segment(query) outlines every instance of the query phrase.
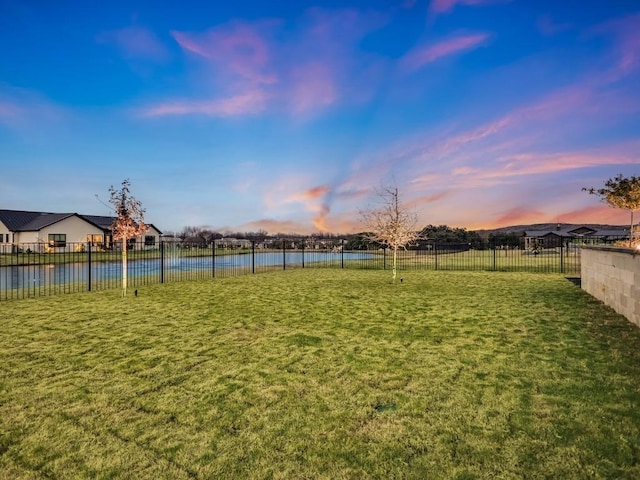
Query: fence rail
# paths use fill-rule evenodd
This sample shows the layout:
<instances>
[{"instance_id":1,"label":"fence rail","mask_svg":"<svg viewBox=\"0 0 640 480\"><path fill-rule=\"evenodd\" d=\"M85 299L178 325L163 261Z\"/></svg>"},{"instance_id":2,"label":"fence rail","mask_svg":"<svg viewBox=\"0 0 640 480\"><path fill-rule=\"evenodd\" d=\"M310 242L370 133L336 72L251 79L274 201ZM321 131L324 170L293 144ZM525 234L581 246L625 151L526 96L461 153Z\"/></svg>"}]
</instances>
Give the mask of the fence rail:
<instances>
[{"instance_id":1,"label":"fence rail","mask_svg":"<svg viewBox=\"0 0 640 480\"><path fill-rule=\"evenodd\" d=\"M268 245L248 242L241 248L232 248L216 242L201 246L190 246L179 242L163 241L154 246L134 245L128 252L128 289L152 284L263 273L274 269L315 268L392 269L392 257L386 249L366 250L345 250L345 240L338 240L319 249L306 239L281 239ZM45 244L2 245L0 252L0 301L66 293L120 288L122 284L122 253L119 249L107 250L91 243L69 243L52 247ZM468 244L422 244L420 248L400 251L398 255L398 270L468 270L543 272L576 275L580 272L580 242L572 238L564 240L554 247L529 249L492 246L482 249L474 249Z\"/></svg>"}]
</instances>

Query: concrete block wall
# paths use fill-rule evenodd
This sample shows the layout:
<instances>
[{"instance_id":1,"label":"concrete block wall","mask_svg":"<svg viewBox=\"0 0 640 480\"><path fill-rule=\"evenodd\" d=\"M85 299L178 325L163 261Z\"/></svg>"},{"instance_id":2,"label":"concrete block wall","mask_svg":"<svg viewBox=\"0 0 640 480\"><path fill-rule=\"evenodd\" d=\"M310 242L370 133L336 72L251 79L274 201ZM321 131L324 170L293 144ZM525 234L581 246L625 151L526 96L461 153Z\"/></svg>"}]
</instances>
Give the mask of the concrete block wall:
<instances>
[{"instance_id":1,"label":"concrete block wall","mask_svg":"<svg viewBox=\"0 0 640 480\"><path fill-rule=\"evenodd\" d=\"M640 327L640 251L626 248L588 246L581 249L581 285L583 289L593 296L623 315L633 323Z\"/></svg>"}]
</instances>

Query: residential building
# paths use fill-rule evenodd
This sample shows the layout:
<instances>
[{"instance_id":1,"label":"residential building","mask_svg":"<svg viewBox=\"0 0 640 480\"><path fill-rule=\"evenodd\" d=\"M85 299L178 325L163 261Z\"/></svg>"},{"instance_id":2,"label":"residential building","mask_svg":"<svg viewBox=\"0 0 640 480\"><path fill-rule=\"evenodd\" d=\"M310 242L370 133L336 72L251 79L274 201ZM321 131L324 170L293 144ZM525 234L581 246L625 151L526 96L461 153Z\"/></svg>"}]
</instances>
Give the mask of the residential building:
<instances>
[{"instance_id":1,"label":"residential building","mask_svg":"<svg viewBox=\"0 0 640 480\"><path fill-rule=\"evenodd\" d=\"M110 249L118 245L113 243L111 227L116 217L85 215L74 213L54 213L0 209L0 253L6 253L22 247L18 245L23 244L33 251L46 252L67 251L71 248L82 249L88 243L97 248ZM132 243L139 243L148 248L153 248L158 244L161 233L155 226L149 224L149 229L144 235L132 240Z\"/></svg>"}]
</instances>

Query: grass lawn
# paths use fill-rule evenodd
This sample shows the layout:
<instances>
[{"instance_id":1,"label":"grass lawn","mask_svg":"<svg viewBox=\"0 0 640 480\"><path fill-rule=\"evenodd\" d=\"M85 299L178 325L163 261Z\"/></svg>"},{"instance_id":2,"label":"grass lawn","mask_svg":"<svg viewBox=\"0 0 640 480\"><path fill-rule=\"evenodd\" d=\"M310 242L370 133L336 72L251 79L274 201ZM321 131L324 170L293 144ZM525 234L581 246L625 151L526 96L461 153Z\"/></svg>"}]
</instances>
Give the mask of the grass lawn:
<instances>
[{"instance_id":1,"label":"grass lawn","mask_svg":"<svg viewBox=\"0 0 640 480\"><path fill-rule=\"evenodd\" d=\"M117 290L3 302L1 306L0 359L0 479L45 478L174 479L193 478L458 479L489 478L640 478L640 330L559 275L445 271L403 272L403 284L389 285L390 272L349 270L296 270L251 276L147 286L123 299Z\"/></svg>"}]
</instances>

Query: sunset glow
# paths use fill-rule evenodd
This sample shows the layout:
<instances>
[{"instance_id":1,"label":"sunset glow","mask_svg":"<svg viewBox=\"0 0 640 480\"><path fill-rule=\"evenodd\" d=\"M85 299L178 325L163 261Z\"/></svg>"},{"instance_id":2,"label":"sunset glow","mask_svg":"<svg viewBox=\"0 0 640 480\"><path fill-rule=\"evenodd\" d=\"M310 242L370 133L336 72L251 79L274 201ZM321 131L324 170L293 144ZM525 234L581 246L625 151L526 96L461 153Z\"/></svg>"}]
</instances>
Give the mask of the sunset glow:
<instances>
[{"instance_id":1,"label":"sunset glow","mask_svg":"<svg viewBox=\"0 0 640 480\"><path fill-rule=\"evenodd\" d=\"M598 187L617 174L640 176L640 3L629 1L616 2L485 0L365 0L277 2L256 0L252 2L206 2L188 7L182 3L134 4L127 2L0 2L0 33L4 46L0 61L0 208L106 215L107 188L129 177L132 190L145 207L147 220L163 231L179 231L187 225L234 231L266 230L272 233L349 233L363 230L360 212L377 204L376 188L395 182L405 203L417 213L421 225L441 224L472 229L549 222L627 224L628 212L611 208L582 191L582 187Z\"/></svg>"}]
</instances>

